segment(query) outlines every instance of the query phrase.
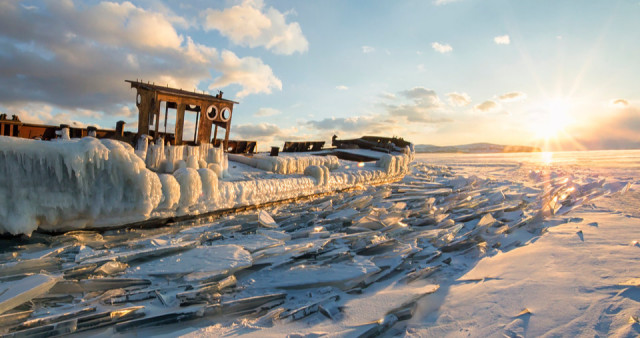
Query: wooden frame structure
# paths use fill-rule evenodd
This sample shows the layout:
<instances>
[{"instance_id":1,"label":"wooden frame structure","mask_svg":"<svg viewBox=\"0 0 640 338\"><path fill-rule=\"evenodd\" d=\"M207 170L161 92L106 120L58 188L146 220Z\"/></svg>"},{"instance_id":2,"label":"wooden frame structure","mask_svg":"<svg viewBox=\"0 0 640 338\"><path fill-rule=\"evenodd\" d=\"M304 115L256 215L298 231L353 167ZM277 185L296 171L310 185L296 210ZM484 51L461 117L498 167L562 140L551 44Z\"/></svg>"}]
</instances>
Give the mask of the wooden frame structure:
<instances>
[{"instance_id":1,"label":"wooden frame structure","mask_svg":"<svg viewBox=\"0 0 640 338\"><path fill-rule=\"evenodd\" d=\"M217 138L218 127L225 128L224 149L228 147L233 105L239 102L223 99L222 92L214 96L202 93L193 92L137 81L126 80L132 87L137 89L136 103L139 112L138 127L138 135L146 134L157 138L161 135L167 135L166 128L169 109L176 109L175 131L173 144L178 145L184 144L183 139L185 112L196 112L196 128L194 132L194 144L212 143L211 128L215 125L213 140ZM160 131L161 102L165 102L164 121L164 133Z\"/></svg>"}]
</instances>

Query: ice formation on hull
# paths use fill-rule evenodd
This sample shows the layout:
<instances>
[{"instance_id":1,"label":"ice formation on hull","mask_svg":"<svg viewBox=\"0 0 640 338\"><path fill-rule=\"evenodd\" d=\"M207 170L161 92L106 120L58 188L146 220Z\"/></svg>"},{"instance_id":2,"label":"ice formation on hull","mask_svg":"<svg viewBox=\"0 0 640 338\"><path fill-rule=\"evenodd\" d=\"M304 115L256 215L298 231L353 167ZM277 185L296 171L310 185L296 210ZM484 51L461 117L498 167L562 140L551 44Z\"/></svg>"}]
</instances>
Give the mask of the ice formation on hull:
<instances>
[{"instance_id":1,"label":"ice formation on hull","mask_svg":"<svg viewBox=\"0 0 640 338\"><path fill-rule=\"evenodd\" d=\"M340 168L340 161L334 156L294 156L272 157L257 155L252 158L233 156L234 160L272 173L258 177L243 177L243 172L230 179L228 159L221 148L206 144L198 146L166 146L161 143L148 145L144 134L136 151L128 144L113 140L100 140L90 137L49 142L5 137L0 136L0 233L29 234L39 228L50 231L62 231L84 228L111 227L155 218L204 213L229 208L266 203L372 184L384 183L399 179L407 172L412 153L397 155L384 155L378 163L350 169Z\"/></svg>"},{"instance_id":2,"label":"ice formation on hull","mask_svg":"<svg viewBox=\"0 0 640 338\"><path fill-rule=\"evenodd\" d=\"M53 231L60 227L77 228L102 225L104 220L107 224L132 222L147 218L160 202L162 197L162 187L158 176L146 168L143 161L135 155L133 149L120 142L109 140L99 140L92 138L53 141L49 142L5 137L0 137L0 231L13 234L29 234L40 226Z\"/></svg>"}]
</instances>

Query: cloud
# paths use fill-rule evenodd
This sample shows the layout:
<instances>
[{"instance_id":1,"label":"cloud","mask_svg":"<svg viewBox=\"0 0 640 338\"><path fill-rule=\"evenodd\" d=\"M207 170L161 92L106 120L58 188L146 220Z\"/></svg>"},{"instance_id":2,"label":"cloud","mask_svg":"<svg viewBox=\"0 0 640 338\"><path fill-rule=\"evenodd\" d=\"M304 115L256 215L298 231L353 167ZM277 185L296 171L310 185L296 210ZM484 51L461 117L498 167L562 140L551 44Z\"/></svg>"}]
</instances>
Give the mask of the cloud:
<instances>
[{"instance_id":1,"label":"cloud","mask_svg":"<svg viewBox=\"0 0 640 338\"><path fill-rule=\"evenodd\" d=\"M387 92L383 92L380 96L381 98L389 100L396 100L397 98L397 96L395 94Z\"/></svg>"},{"instance_id":2,"label":"cloud","mask_svg":"<svg viewBox=\"0 0 640 338\"><path fill-rule=\"evenodd\" d=\"M240 99L250 94L264 93L269 94L275 89L282 90L282 82L274 75L272 70L269 66L264 64L261 59L253 57L248 57L240 58L230 51L226 50L221 53L221 59L215 62L218 68L223 70L222 75L214 79L213 83L209 86L209 90L218 87L224 87L231 84L237 84L242 86L242 90L236 94Z\"/></svg>"},{"instance_id":3,"label":"cloud","mask_svg":"<svg viewBox=\"0 0 640 338\"><path fill-rule=\"evenodd\" d=\"M587 149L636 149L640 148L640 120L640 108L630 105L621 108L617 107L611 110L609 114L605 114L594 120L592 124L588 126L577 127L567 131L572 140L563 145L563 150L572 149L576 143Z\"/></svg>"},{"instance_id":4,"label":"cloud","mask_svg":"<svg viewBox=\"0 0 640 338\"><path fill-rule=\"evenodd\" d=\"M509 35L504 35L502 36L498 36L494 37L494 42L499 45L509 45L510 43L510 39Z\"/></svg>"},{"instance_id":5,"label":"cloud","mask_svg":"<svg viewBox=\"0 0 640 338\"><path fill-rule=\"evenodd\" d=\"M262 117L278 115L282 113L282 112L276 109L272 108L268 108L264 107L266 108L261 108L253 115L257 117Z\"/></svg>"},{"instance_id":6,"label":"cloud","mask_svg":"<svg viewBox=\"0 0 640 338\"><path fill-rule=\"evenodd\" d=\"M426 108L440 107L442 104L436 92L430 89L422 87L413 87L415 88L399 92L404 96L411 99L415 100L417 104Z\"/></svg>"},{"instance_id":7,"label":"cloud","mask_svg":"<svg viewBox=\"0 0 640 338\"><path fill-rule=\"evenodd\" d=\"M498 108L498 104L495 102L491 100L488 100L474 106L474 109L478 111L485 112L489 112L494 110Z\"/></svg>"},{"instance_id":8,"label":"cloud","mask_svg":"<svg viewBox=\"0 0 640 338\"><path fill-rule=\"evenodd\" d=\"M139 8L129 2L117 3L103 2L93 5L76 5L72 0L46 2L34 9L27 10L11 1L0 2L0 74L0 103L9 104L39 102L70 110L85 109L109 113L118 111L124 104L132 102L135 95L123 81L137 78L180 88L192 89L212 81L212 75L217 76L214 82L216 86L236 85L240 87L239 97L255 93L269 93L275 89L280 89L282 85L269 66L257 58L237 56L228 50L221 53L216 49L196 42L190 37L178 33L174 27L184 25L185 19L160 12Z\"/></svg>"},{"instance_id":9,"label":"cloud","mask_svg":"<svg viewBox=\"0 0 640 338\"><path fill-rule=\"evenodd\" d=\"M265 8L263 0L244 0L241 4L222 10L208 9L205 14L204 30L216 30L236 44L253 48L261 46L276 53L289 55L296 52L301 53L308 51L308 42L303 34L300 25L296 22L286 23L286 15L271 7Z\"/></svg>"},{"instance_id":10,"label":"cloud","mask_svg":"<svg viewBox=\"0 0 640 338\"><path fill-rule=\"evenodd\" d=\"M389 129L394 127L394 123L378 116L355 116L357 117L339 118L333 117L315 121L308 121L306 124L311 127L318 130L331 131L335 133L342 132L359 135L366 134L373 134L388 133Z\"/></svg>"},{"instance_id":11,"label":"cloud","mask_svg":"<svg viewBox=\"0 0 640 338\"><path fill-rule=\"evenodd\" d=\"M337 88L336 89L344 91L344 90L348 90L350 88L344 85L339 85L335 87Z\"/></svg>"},{"instance_id":12,"label":"cloud","mask_svg":"<svg viewBox=\"0 0 640 338\"><path fill-rule=\"evenodd\" d=\"M406 98L411 99L413 102L397 105L385 105L388 114L394 117L400 117L405 119L409 122L428 123L438 123L451 121L449 118L440 117L437 113L438 111L443 105L436 92L432 90L422 87L414 87L414 88L400 92L399 94Z\"/></svg>"},{"instance_id":13,"label":"cloud","mask_svg":"<svg viewBox=\"0 0 640 338\"><path fill-rule=\"evenodd\" d=\"M272 138L278 136L284 136L285 134L283 130L275 124L267 123L260 123L256 124L241 124L232 128L232 133L235 134L233 138L237 137L241 139L248 140L252 140L258 138Z\"/></svg>"},{"instance_id":14,"label":"cloud","mask_svg":"<svg viewBox=\"0 0 640 338\"><path fill-rule=\"evenodd\" d=\"M433 42L432 44L432 48L436 51L440 53L447 53L452 51L454 49L448 44L441 44L438 42Z\"/></svg>"},{"instance_id":15,"label":"cloud","mask_svg":"<svg viewBox=\"0 0 640 338\"><path fill-rule=\"evenodd\" d=\"M629 102L627 100L623 99L612 99L609 104L611 107L618 108L623 108L629 106Z\"/></svg>"},{"instance_id":16,"label":"cloud","mask_svg":"<svg viewBox=\"0 0 640 338\"><path fill-rule=\"evenodd\" d=\"M367 53L371 53L375 51L375 48L370 46L362 46L361 49L362 47L362 52L366 54Z\"/></svg>"},{"instance_id":17,"label":"cloud","mask_svg":"<svg viewBox=\"0 0 640 338\"><path fill-rule=\"evenodd\" d=\"M500 101L505 102L514 102L526 99L527 95L525 93L514 91L516 92L511 92L503 94L498 97Z\"/></svg>"},{"instance_id":18,"label":"cloud","mask_svg":"<svg viewBox=\"0 0 640 338\"><path fill-rule=\"evenodd\" d=\"M459 106L457 107L465 106L471 103L471 99L469 95L465 93L461 93L454 92L446 94L448 96L450 104L453 106Z\"/></svg>"}]
</instances>

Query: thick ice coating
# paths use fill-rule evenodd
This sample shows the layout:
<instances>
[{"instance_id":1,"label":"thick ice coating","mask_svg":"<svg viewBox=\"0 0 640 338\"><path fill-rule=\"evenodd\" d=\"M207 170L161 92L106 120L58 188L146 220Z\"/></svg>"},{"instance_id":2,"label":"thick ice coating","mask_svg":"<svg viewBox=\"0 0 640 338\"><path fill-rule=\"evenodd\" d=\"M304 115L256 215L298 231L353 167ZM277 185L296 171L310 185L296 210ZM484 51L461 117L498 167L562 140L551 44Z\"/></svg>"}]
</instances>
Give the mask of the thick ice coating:
<instances>
[{"instance_id":1,"label":"thick ice coating","mask_svg":"<svg viewBox=\"0 0 640 338\"><path fill-rule=\"evenodd\" d=\"M134 150L129 144L113 140L100 140L90 137L79 139L48 141L27 140L0 136L0 233L30 234L38 228L56 231L114 226L175 215L196 214L249 205L255 205L344 189L349 187L384 183L401 178L407 172L411 154L384 155L378 163L340 168L340 161L334 156L290 155L275 158L262 155L250 157L232 155L234 167L246 164L255 167L259 174L238 169L230 176L227 157L222 148L206 144L198 146L165 146L162 142L147 144L148 137L143 135Z\"/></svg>"},{"instance_id":2,"label":"thick ice coating","mask_svg":"<svg viewBox=\"0 0 640 338\"><path fill-rule=\"evenodd\" d=\"M0 137L0 232L7 232L13 234L29 234L39 227L53 230L60 226L71 227L82 227L131 222L147 218L158 205L162 197L162 185L157 175L146 168L144 162L134 153L133 148L118 141L89 138L53 141L49 142L5 137Z\"/></svg>"}]
</instances>

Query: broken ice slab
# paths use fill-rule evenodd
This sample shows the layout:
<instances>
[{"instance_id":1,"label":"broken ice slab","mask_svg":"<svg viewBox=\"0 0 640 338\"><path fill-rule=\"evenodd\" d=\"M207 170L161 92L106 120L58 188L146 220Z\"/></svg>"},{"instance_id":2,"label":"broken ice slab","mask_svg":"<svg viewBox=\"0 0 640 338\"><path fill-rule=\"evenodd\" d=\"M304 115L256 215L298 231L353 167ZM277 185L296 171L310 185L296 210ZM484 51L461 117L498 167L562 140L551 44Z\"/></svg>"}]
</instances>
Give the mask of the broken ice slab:
<instances>
[{"instance_id":1,"label":"broken ice slab","mask_svg":"<svg viewBox=\"0 0 640 338\"><path fill-rule=\"evenodd\" d=\"M435 266L431 266L427 267L417 270L412 271L406 274L400 281L407 283L410 283L420 278L425 278L431 275L437 271L442 267L441 265L437 265Z\"/></svg>"},{"instance_id":2,"label":"broken ice slab","mask_svg":"<svg viewBox=\"0 0 640 338\"><path fill-rule=\"evenodd\" d=\"M253 274L254 284L263 287L270 287L284 289L299 289L326 286L333 286L343 290L350 289L369 276L381 270L370 260L359 255L352 259L336 262L329 264L299 264L287 268L283 267L272 269L267 269L259 271Z\"/></svg>"},{"instance_id":3,"label":"broken ice slab","mask_svg":"<svg viewBox=\"0 0 640 338\"><path fill-rule=\"evenodd\" d=\"M230 274L234 272L252 266L252 259L250 253L238 245L216 245L212 246L202 246L159 259L145 262L128 270L127 275L140 276L178 276L203 274L208 275L212 273L217 273Z\"/></svg>"},{"instance_id":4,"label":"broken ice slab","mask_svg":"<svg viewBox=\"0 0 640 338\"><path fill-rule=\"evenodd\" d=\"M24 321L21 325L11 328L11 331L19 331L41 326L55 323L82 316L96 311L96 307L86 307L81 309L63 313Z\"/></svg>"},{"instance_id":5,"label":"broken ice slab","mask_svg":"<svg viewBox=\"0 0 640 338\"><path fill-rule=\"evenodd\" d=\"M144 316L144 306L137 306L98 313L41 326L35 327L28 329L14 332L5 336L10 337L45 337L69 334L90 330L112 325L123 322L132 320Z\"/></svg>"},{"instance_id":6,"label":"broken ice slab","mask_svg":"<svg viewBox=\"0 0 640 338\"><path fill-rule=\"evenodd\" d=\"M175 296L180 303L180 306L184 306L196 304L207 303L211 304L220 302L221 297L219 293L223 289L231 287L235 285L237 281L233 275L218 282L215 282L203 285L196 289L179 293Z\"/></svg>"},{"instance_id":7,"label":"broken ice slab","mask_svg":"<svg viewBox=\"0 0 640 338\"><path fill-rule=\"evenodd\" d=\"M102 291L116 289L137 287L140 288L151 286L151 281L146 279L122 278L103 278L99 279L90 279L78 281L59 281L49 292L53 294L83 293L88 292Z\"/></svg>"},{"instance_id":8,"label":"broken ice slab","mask_svg":"<svg viewBox=\"0 0 640 338\"><path fill-rule=\"evenodd\" d=\"M116 261L110 261L105 263L94 271L96 273L108 276L111 275L118 273L123 272L129 267L127 264Z\"/></svg>"},{"instance_id":9,"label":"broken ice slab","mask_svg":"<svg viewBox=\"0 0 640 338\"><path fill-rule=\"evenodd\" d=\"M37 259L19 260L1 264L0 265L0 276L7 276L15 274L33 273L37 273L43 270L52 272L59 270L61 266L58 258L54 257L45 257L47 258Z\"/></svg>"},{"instance_id":10,"label":"broken ice slab","mask_svg":"<svg viewBox=\"0 0 640 338\"><path fill-rule=\"evenodd\" d=\"M286 297L286 293L273 293L275 294L270 294L245 298L231 300L222 302L219 309L213 311L226 315L233 314L240 315L259 311L265 308L272 308L285 302Z\"/></svg>"},{"instance_id":11,"label":"broken ice slab","mask_svg":"<svg viewBox=\"0 0 640 338\"><path fill-rule=\"evenodd\" d=\"M392 314L388 314L383 318L377 321L363 326L367 328L356 337L360 338L371 338L380 336L388 330L394 325L398 322L398 318Z\"/></svg>"},{"instance_id":12,"label":"broken ice slab","mask_svg":"<svg viewBox=\"0 0 640 338\"><path fill-rule=\"evenodd\" d=\"M34 311L29 309L28 311L24 311L11 313L0 315L0 328L8 328L13 325L23 322L29 317L31 316ZM0 329L0 333L5 330Z\"/></svg>"},{"instance_id":13,"label":"broken ice slab","mask_svg":"<svg viewBox=\"0 0 640 338\"><path fill-rule=\"evenodd\" d=\"M114 330L116 332L124 332L129 330L166 325L184 322L200 318L204 316L204 311L202 307L196 307L175 312L139 319L132 320L115 325Z\"/></svg>"},{"instance_id":14,"label":"broken ice slab","mask_svg":"<svg viewBox=\"0 0 640 338\"><path fill-rule=\"evenodd\" d=\"M340 299L340 295L331 295L333 296L326 297L320 300L316 301L312 301L311 303L299 308L287 310L280 314L279 318L283 320L286 319L293 321L298 320L313 314L319 311L320 307L329 305L330 303L334 303Z\"/></svg>"},{"instance_id":15,"label":"broken ice slab","mask_svg":"<svg viewBox=\"0 0 640 338\"><path fill-rule=\"evenodd\" d=\"M284 240L274 238L258 234L235 234L230 238L226 238L223 243L226 244L237 245L245 249L249 252L255 252L262 249L284 245Z\"/></svg>"},{"instance_id":16,"label":"broken ice slab","mask_svg":"<svg viewBox=\"0 0 640 338\"><path fill-rule=\"evenodd\" d=\"M34 298L47 293L62 277L58 275L54 276L42 274L36 274L19 280L0 282L0 314L4 313L14 308L19 305L29 301Z\"/></svg>"},{"instance_id":17,"label":"broken ice slab","mask_svg":"<svg viewBox=\"0 0 640 338\"><path fill-rule=\"evenodd\" d=\"M265 211L261 209L258 215L258 221L261 226L268 228L278 228L278 225L274 219Z\"/></svg>"},{"instance_id":18,"label":"broken ice slab","mask_svg":"<svg viewBox=\"0 0 640 338\"><path fill-rule=\"evenodd\" d=\"M123 290L123 293L116 295L112 295L102 301L105 302L103 303L112 305L139 301L151 299L156 298L157 294L157 290L153 289L154 290L138 290L131 292L127 292Z\"/></svg>"},{"instance_id":19,"label":"broken ice slab","mask_svg":"<svg viewBox=\"0 0 640 338\"><path fill-rule=\"evenodd\" d=\"M97 264L115 260L124 263L128 263L133 261L154 258L194 248L198 243L194 241L185 242L163 246L120 252L104 256L83 260L82 263L86 264L97 263Z\"/></svg>"}]
</instances>

